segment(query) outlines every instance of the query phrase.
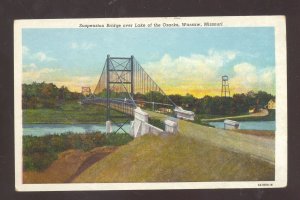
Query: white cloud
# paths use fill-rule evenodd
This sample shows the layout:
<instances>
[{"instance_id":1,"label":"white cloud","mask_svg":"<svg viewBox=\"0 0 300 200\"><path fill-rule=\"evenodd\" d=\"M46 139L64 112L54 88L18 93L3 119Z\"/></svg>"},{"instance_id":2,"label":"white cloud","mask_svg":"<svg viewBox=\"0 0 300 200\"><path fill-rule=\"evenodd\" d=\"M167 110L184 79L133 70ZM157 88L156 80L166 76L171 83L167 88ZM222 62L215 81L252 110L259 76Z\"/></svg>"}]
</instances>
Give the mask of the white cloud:
<instances>
[{"instance_id":1,"label":"white cloud","mask_svg":"<svg viewBox=\"0 0 300 200\"><path fill-rule=\"evenodd\" d=\"M44 52L41 51L37 52L33 52L26 46L22 46L22 49L23 57L33 61L46 62L52 61L56 60L56 59L48 55Z\"/></svg>"},{"instance_id":2,"label":"white cloud","mask_svg":"<svg viewBox=\"0 0 300 200\"><path fill-rule=\"evenodd\" d=\"M208 52L208 56L206 56L207 63L208 63L219 66L223 66L225 63L235 59L238 53L239 52L231 51L218 51L211 49Z\"/></svg>"},{"instance_id":3,"label":"white cloud","mask_svg":"<svg viewBox=\"0 0 300 200\"><path fill-rule=\"evenodd\" d=\"M233 68L236 75L232 80L237 79L239 83L244 85L245 86L256 84L258 80L257 74L256 67L248 63L242 63L235 65Z\"/></svg>"},{"instance_id":4,"label":"white cloud","mask_svg":"<svg viewBox=\"0 0 300 200\"><path fill-rule=\"evenodd\" d=\"M235 92L246 92L250 90L265 90L265 91L274 93L275 89L275 71L274 67L269 67L261 69L259 69L255 66L249 63L241 63L234 66L233 69L235 73L234 77L230 79L230 83L233 88L234 88Z\"/></svg>"},{"instance_id":5,"label":"white cloud","mask_svg":"<svg viewBox=\"0 0 300 200\"><path fill-rule=\"evenodd\" d=\"M266 86L270 86L274 84L275 80L275 69L270 67L268 68L266 68L263 70L262 71L261 79L264 85L265 84Z\"/></svg>"},{"instance_id":6,"label":"white cloud","mask_svg":"<svg viewBox=\"0 0 300 200\"><path fill-rule=\"evenodd\" d=\"M22 46L22 51L23 55L27 55L29 52L29 48L26 46Z\"/></svg>"},{"instance_id":7,"label":"white cloud","mask_svg":"<svg viewBox=\"0 0 300 200\"><path fill-rule=\"evenodd\" d=\"M72 49L76 49L80 47L79 46L76 42L72 42L70 46L71 46Z\"/></svg>"},{"instance_id":8,"label":"white cloud","mask_svg":"<svg viewBox=\"0 0 300 200\"><path fill-rule=\"evenodd\" d=\"M99 75L95 76L89 76L83 75L85 76L72 76L56 77L53 79L52 80L58 87L65 86L66 86L73 91L81 92L81 87L91 87L92 90L94 90L96 86L97 82L98 84Z\"/></svg>"},{"instance_id":9,"label":"white cloud","mask_svg":"<svg viewBox=\"0 0 300 200\"><path fill-rule=\"evenodd\" d=\"M24 64L23 66L23 70L26 70L24 71L29 70L36 69L37 67L38 66L34 63L29 63L31 64Z\"/></svg>"},{"instance_id":10,"label":"white cloud","mask_svg":"<svg viewBox=\"0 0 300 200\"><path fill-rule=\"evenodd\" d=\"M55 67L46 67L39 69L37 69L35 64L34 63L27 65L23 66L23 83L42 82L53 83L57 85L58 87L65 86L69 88L70 90L80 92L82 86L87 86L91 87L92 91L94 89L98 81L99 77L99 75L91 76L85 76L87 75L80 76L76 76L68 75L68 73L64 73L63 69Z\"/></svg>"},{"instance_id":11,"label":"white cloud","mask_svg":"<svg viewBox=\"0 0 300 200\"><path fill-rule=\"evenodd\" d=\"M234 72L243 74L252 73L256 71L256 67L248 63L241 63L236 65L232 68L234 68Z\"/></svg>"},{"instance_id":12,"label":"white cloud","mask_svg":"<svg viewBox=\"0 0 300 200\"><path fill-rule=\"evenodd\" d=\"M52 61L56 60L56 59L47 55L45 54L47 53L42 52L38 52L34 54L33 53L32 58L41 62Z\"/></svg>"},{"instance_id":13,"label":"white cloud","mask_svg":"<svg viewBox=\"0 0 300 200\"><path fill-rule=\"evenodd\" d=\"M228 51L227 53L226 51L227 58L230 60L232 60L236 58L237 52L232 51Z\"/></svg>"},{"instance_id":14,"label":"white cloud","mask_svg":"<svg viewBox=\"0 0 300 200\"><path fill-rule=\"evenodd\" d=\"M70 46L72 49L87 50L94 48L96 45L94 43L82 42L83 43L72 42L70 45Z\"/></svg>"},{"instance_id":15,"label":"white cloud","mask_svg":"<svg viewBox=\"0 0 300 200\"><path fill-rule=\"evenodd\" d=\"M215 84L219 79L219 71L224 65L226 63L234 59L235 59L237 53L232 51L228 51L220 52L213 50L208 51L208 55L196 54L186 57L181 56L173 59L170 55L166 54L157 62L153 62L147 63L142 65L143 67L158 84L168 93L173 93L180 90L184 93L198 93L199 95L209 88L215 89Z\"/></svg>"},{"instance_id":16,"label":"white cloud","mask_svg":"<svg viewBox=\"0 0 300 200\"><path fill-rule=\"evenodd\" d=\"M37 70L35 69L31 69L23 72L23 81L26 83L30 83L34 81L39 82L52 80L53 76L57 74L57 72L61 71L61 69L57 68L49 68L45 67L47 68L42 68Z\"/></svg>"}]
</instances>

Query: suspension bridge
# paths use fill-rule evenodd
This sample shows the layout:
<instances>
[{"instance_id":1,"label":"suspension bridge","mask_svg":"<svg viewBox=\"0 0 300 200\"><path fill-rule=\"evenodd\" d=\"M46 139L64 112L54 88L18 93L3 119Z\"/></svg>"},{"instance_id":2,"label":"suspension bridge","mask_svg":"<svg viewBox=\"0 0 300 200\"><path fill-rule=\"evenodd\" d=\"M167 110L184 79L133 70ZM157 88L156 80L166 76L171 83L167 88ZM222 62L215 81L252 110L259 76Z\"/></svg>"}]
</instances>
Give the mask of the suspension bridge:
<instances>
[{"instance_id":1,"label":"suspension bridge","mask_svg":"<svg viewBox=\"0 0 300 200\"><path fill-rule=\"evenodd\" d=\"M82 104L98 104L105 107L106 111L106 116L107 126L114 125L119 128L114 132L122 131L126 132L123 127L130 122L135 136L136 136L140 133L137 132L156 131L160 129L149 124L148 123L148 113L151 111L162 113L167 116L171 116L188 120L194 120L194 113L190 111L187 111L176 105L142 67L133 56L129 57L110 57L108 54L99 80L93 93L91 91L88 87L82 87L82 92L86 95L81 101ZM145 128L145 122L148 128L146 130L141 130ZM107 132L111 132L110 128L107 128Z\"/></svg>"}]
</instances>

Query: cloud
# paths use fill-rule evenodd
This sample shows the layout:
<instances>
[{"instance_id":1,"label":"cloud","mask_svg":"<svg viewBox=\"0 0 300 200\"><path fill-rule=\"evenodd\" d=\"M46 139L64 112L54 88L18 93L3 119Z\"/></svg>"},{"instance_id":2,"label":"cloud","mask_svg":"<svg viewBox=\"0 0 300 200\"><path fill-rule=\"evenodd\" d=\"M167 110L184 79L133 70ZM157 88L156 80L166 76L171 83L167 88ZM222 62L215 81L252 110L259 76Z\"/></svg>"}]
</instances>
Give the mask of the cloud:
<instances>
[{"instance_id":1,"label":"cloud","mask_svg":"<svg viewBox=\"0 0 300 200\"><path fill-rule=\"evenodd\" d=\"M29 48L26 46L22 46L22 51L23 55L28 55L29 51Z\"/></svg>"},{"instance_id":2,"label":"cloud","mask_svg":"<svg viewBox=\"0 0 300 200\"><path fill-rule=\"evenodd\" d=\"M96 45L93 43L83 42L81 43L73 42L70 44L70 48L72 49L87 50L94 48Z\"/></svg>"},{"instance_id":3,"label":"cloud","mask_svg":"<svg viewBox=\"0 0 300 200\"><path fill-rule=\"evenodd\" d=\"M32 63L23 67L23 83L42 82L53 83L57 85L58 87L65 86L69 88L70 90L74 91L81 92L81 87L83 86L87 86L91 87L92 91L94 89L98 81L99 77L99 75L91 76L85 76L87 75L80 76L76 76L68 75L63 69L56 67L46 67L39 69L35 67L36 65Z\"/></svg>"},{"instance_id":4,"label":"cloud","mask_svg":"<svg viewBox=\"0 0 300 200\"><path fill-rule=\"evenodd\" d=\"M213 65L222 66L226 63L230 61L235 59L238 53L239 52L233 51L217 51L213 49L210 49L208 52L208 56L205 56L204 59L208 61L206 62L209 63Z\"/></svg>"},{"instance_id":5,"label":"cloud","mask_svg":"<svg viewBox=\"0 0 300 200\"><path fill-rule=\"evenodd\" d=\"M236 65L232 68L235 74L232 79L231 77L230 83L235 92L246 92L250 90L264 90L268 92L274 93L275 91L275 68L273 67L268 67L261 69L259 69L255 66L249 63L244 62Z\"/></svg>"},{"instance_id":6,"label":"cloud","mask_svg":"<svg viewBox=\"0 0 300 200\"><path fill-rule=\"evenodd\" d=\"M27 71L30 70L38 68L36 67L38 66L34 63L29 63L31 64L24 64L23 67L23 71Z\"/></svg>"},{"instance_id":7,"label":"cloud","mask_svg":"<svg viewBox=\"0 0 300 200\"><path fill-rule=\"evenodd\" d=\"M52 61L56 60L56 59L47 55L45 54L47 53L42 52L38 52L34 54L33 53L32 58L41 62Z\"/></svg>"},{"instance_id":8,"label":"cloud","mask_svg":"<svg viewBox=\"0 0 300 200\"><path fill-rule=\"evenodd\" d=\"M256 84L258 80L256 67L248 63L241 63L234 66L233 69L236 75L233 79L237 79L241 84L246 85L244 86Z\"/></svg>"},{"instance_id":9,"label":"cloud","mask_svg":"<svg viewBox=\"0 0 300 200\"><path fill-rule=\"evenodd\" d=\"M262 83L266 85L267 86L273 86L275 81L275 69L270 67L268 68L266 68L263 70L262 71L261 77Z\"/></svg>"},{"instance_id":10,"label":"cloud","mask_svg":"<svg viewBox=\"0 0 300 200\"><path fill-rule=\"evenodd\" d=\"M58 68L49 68L45 67L47 68L42 68L37 70L34 68L29 69L31 70L24 70L23 75L23 82L28 83L30 83L34 81L39 82L51 80L53 77L54 76L58 74L56 73L62 70Z\"/></svg>"},{"instance_id":11,"label":"cloud","mask_svg":"<svg viewBox=\"0 0 300 200\"><path fill-rule=\"evenodd\" d=\"M219 71L224 65L226 63L230 62L236 58L237 53L232 51L225 51L221 52L213 50L209 50L207 55L198 54L194 54L188 57L181 56L173 59L170 55L166 54L158 61L154 62L150 62L142 65L143 67L158 84L166 93L176 93L181 94L192 93L197 96L203 96L204 92L216 90L216 85L219 81Z\"/></svg>"},{"instance_id":12,"label":"cloud","mask_svg":"<svg viewBox=\"0 0 300 200\"><path fill-rule=\"evenodd\" d=\"M28 59L32 61L47 62L51 61L55 61L57 59L55 58L54 58L46 54L46 53L41 51L37 52L33 52L26 46L22 46L22 51L23 57Z\"/></svg>"},{"instance_id":13,"label":"cloud","mask_svg":"<svg viewBox=\"0 0 300 200\"><path fill-rule=\"evenodd\" d=\"M56 77L53 82L59 87L63 86L67 86L70 90L74 91L81 92L81 87L90 87L92 91L95 89L97 82L98 84L99 75L97 76L89 76L83 75L85 76L80 76Z\"/></svg>"},{"instance_id":14,"label":"cloud","mask_svg":"<svg viewBox=\"0 0 300 200\"><path fill-rule=\"evenodd\" d=\"M26 46L23 46L22 49L23 56L28 63L24 63L22 67L23 71L23 83L42 82L46 82L50 83L50 82L55 84L59 87L63 86L67 86L71 90L80 92L82 86L89 86L93 89L96 85L99 79L99 75L93 76L75 76L69 75L71 71L66 71L59 67L55 66L49 66L49 61L55 61L56 59L48 55L44 52L40 51L38 52L34 52ZM82 43L80 47L86 49L94 47L92 44ZM77 48L75 43L73 47Z\"/></svg>"}]
</instances>

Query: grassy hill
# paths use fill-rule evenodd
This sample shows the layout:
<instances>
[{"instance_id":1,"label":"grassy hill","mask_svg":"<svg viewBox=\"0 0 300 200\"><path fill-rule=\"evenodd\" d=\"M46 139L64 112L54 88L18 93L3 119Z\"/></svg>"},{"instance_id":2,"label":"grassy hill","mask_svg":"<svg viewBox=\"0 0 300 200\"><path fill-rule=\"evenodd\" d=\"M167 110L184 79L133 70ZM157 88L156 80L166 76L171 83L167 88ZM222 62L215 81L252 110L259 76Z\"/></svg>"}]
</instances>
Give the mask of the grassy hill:
<instances>
[{"instance_id":1,"label":"grassy hill","mask_svg":"<svg viewBox=\"0 0 300 200\"><path fill-rule=\"evenodd\" d=\"M42 171L23 171L23 183L61 183L68 182L74 178L79 173L85 170L87 166L89 166L94 163L98 160L103 159L103 158L117 149L117 147L97 147L87 152L77 149L71 149L63 152L58 155L58 159L53 162L46 170Z\"/></svg>"},{"instance_id":2,"label":"grassy hill","mask_svg":"<svg viewBox=\"0 0 300 200\"><path fill-rule=\"evenodd\" d=\"M138 138L128 144L121 147L113 153L92 165L75 178L72 182L154 182L209 181L253 181L262 180L260 181L274 180L275 169L273 164L264 161L244 153L237 153L210 143L201 141L195 139L181 134L175 135L166 135L162 136L146 135Z\"/></svg>"}]
</instances>

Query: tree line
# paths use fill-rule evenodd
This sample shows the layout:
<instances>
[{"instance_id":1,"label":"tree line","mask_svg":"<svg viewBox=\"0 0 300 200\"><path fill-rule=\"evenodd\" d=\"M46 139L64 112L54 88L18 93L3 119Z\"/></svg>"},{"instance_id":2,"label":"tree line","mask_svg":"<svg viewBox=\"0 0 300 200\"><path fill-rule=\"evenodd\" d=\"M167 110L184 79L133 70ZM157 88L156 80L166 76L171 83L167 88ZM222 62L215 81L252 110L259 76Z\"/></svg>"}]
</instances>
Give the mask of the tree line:
<instances>
[{"instance_id":1,"label":"tree line","mask_svg":"<svg viewBox=\"0 0 300 200\"><path fill-rule=\"evenodd\" d=\"M197 98L191 94L181 95L178 94L165 96L159 92L151 91L145 94L138 93L134 95L134 99L137 100L152 102L153 101L167 103L169 97L175 104L184 108L185 109L193 111L197 114L227 115L248 113L250 108L257 110L266 106L271 99L275 100L275 96L264 91L257 91L259 92L250 91L246 93L235 94L231 97L209 96L205 96L201 98ZM22 84L22 103L23 109L32 108L53 108L58 107L63 101L74 100L79 100L81 96L81 93L69 91L68 87L63 86L59 88L53 83L44 83L46 82L38 83L34 82L31 84ZM118 98L129 95L125 92L124 93L110 91L110 98ZM96 96L106 97L106 94L105 90ZM145 106L150 108L152 106L147 104Z\"/></svg>"},{"instance_id":2,"label":"tree line","mask_svg":"<svg viewBox=\"0 0 300 200\"><path fill-rule=\"evenodd\" d=\"M68 87L62 86L59 89L56 85L52 83L46 83L44 82L40 83L34 82L30 84L22 84L22 105L23 109L34 108L52 108L59 107L59 105L63 102L67 100L76 100L80 99L81 93L73 92L69 91Z\"/></svg>"},{"instance_id":3,"label":"tree line","mask_svg":"<svg viewBox=\"0 0 300 200\"><path fill-rule=\"evenodd\" d=\"M275 100L275 96L264 91L260 91L256 92L252 91L246 92L248 93L235 94L231 97L209 96L205 96L202 98L197 98L190 94L184 96L180 95L169 95L170 99L176 104L181 106L186 109L191 110L198 114L226 115L243 114L249 112L249 109L253 109L257 111L261 108L265 107L271 99Z\"/></svg>"}]
</instances>

